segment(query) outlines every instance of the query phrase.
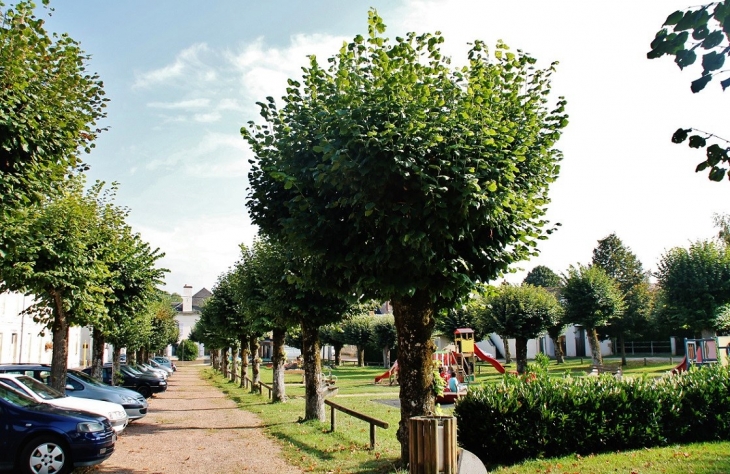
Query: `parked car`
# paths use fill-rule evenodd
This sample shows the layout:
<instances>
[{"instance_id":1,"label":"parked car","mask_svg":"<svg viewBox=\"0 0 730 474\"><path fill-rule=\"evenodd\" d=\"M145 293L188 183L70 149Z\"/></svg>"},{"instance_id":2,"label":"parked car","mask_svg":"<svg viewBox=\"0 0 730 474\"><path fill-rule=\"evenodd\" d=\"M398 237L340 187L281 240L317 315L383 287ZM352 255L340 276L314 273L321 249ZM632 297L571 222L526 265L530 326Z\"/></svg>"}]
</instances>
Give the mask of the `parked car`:
<instances>
[{"instance_id":1,"label":"parked car","mask_svg":"<svg viewBox=\"0 0 730 474\"><path fill-rule=\"evenodd\" d=\"M157 369L147 364L141 363L134 364L128 364L128 366L137 371L142 373L146 373L156 375L160 377L164 380L168 380L167 379L169 375L165 370L161 369Z\"/></svg>"},{"instance_id":2,"label":"parked car","mask_svg":"<svg viewBox=\"0 0 730 474\"><path fill-rule=\"evenodd\" d=\"M122 432L129 422L129 418L121 404L97 400L66 396L49 386L29 376L20 374L0 374L0 383L18 391L41 403L48 403L63 408L87 411L108 418L114 430L118 433Z\"/></svg>"},{"instance_id":3,"label":"parked car","mask_svg":"<svg viewBox=\"0 0 730 474\"><path fill-rule=\"evenodd\" d=\"M102 416L80 411L64 409L37 401L3 385L0 386L0 470L35 474L46 473L65 474L75 467L96 465L110 457L114 451L116 434L108 420Z\"/></svg>"},{"instance_id":4,"label":"parked car","mask_svg":"<svg viewBox=\"0 0 730 474\"><path fill-rule=\"evenodd\" d=\"M160 356L156 356L152 359L156 362L162 365L170 368L174 371L178 370L177 369L173 361L166 357Z\"/></svg>"},{"instance_id":5,"label":"parked car","mask_svg":"<svg viewBox=\"0 0 730 474\"><path fill-rule=\"evenodd\" d=\"M148 404L144 396L132 390L121 387L107 385L78 370L69 369L67 373L66 388L66 394L73 397L99 400L117 403L123 406L130 421L141 419L147 414ZM50 379L50 365L44 364L0 364L0 373L11 373L27 375L47 384Z\"/></svg>"},{"instance_id":6,"label":"parked car","mask_svg":"<svg viewBox=\"0 0 730 474\"><path fill-rule=\"evenodd\" d=\"M167 382L158 377L150 374L143 374L131 370L129 366L125 365L120 365L120 370L124 380L120 381L121 386L136 391L144 397L148 398L154 393L164 392L167 388ZM111 364L105 364L102 369L102 379L104 383L111 383L111 373L112 369ZM83 369L86 374L91 374L91 368Z\"/></svg>"},{"instance_id":7,"label":"parked car","mask_svg":"<svg viewBox=\"0 0 730 474\"><path fill-rule=\"evenodd\" d=\"M163 370L167 373L168 377L168 378L175 372L169 367L161 364L157 362L153 359L150 359L148 362L151 367L158 369Z\"/></svg>"}]
</instances>

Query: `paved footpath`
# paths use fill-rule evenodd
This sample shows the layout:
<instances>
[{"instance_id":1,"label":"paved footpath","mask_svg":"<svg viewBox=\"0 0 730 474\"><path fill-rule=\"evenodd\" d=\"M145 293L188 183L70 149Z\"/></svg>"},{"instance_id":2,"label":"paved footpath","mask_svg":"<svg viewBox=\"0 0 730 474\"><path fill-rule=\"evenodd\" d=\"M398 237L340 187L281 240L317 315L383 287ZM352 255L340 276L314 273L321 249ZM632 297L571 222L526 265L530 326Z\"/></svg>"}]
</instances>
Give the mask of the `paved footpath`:
<instances>
[{"instance_id":1,"label":"paved footpath","mask_svg":"<svg viewBox=\"0 0 730 474\"><path fill-rule=\"evenodd\" d=\"M96 467L74 471L130 474L183 473L217 473L298 474L303 472L285 462L278 446L263 434L260 420L256 415L240 409L219 390L200 378L204 366L181 366L169 380L168 390L149 399L149 411L147 416L130 424L120 436L116 444L115 452L108 460Z\"/></svg>"}]
</instances>

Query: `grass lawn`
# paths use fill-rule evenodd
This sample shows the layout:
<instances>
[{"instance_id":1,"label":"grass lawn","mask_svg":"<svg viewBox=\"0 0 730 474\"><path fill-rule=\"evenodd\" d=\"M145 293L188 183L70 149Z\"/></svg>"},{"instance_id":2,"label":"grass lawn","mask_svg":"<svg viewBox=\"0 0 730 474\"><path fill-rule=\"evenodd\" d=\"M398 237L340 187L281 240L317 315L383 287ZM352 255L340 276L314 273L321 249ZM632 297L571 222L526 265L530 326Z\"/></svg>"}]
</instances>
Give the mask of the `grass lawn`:
<instances>
[{"instance_id":1,"label":"grass lawn","mask_svg":"<svg viewBox=\"0 0 730 474\"><path fill-rule=\"evenodd\" d=\"M374 450L369 449L369 424L337 411L337 431L330 432L330 408L326 406L327 422L299 422L304 413L304 391L301 374L287 374L285 378L289 400L282 404L269 403L264 389L264 396L249 393L211 369L204 370L204 376L236 402L242 408L260 416L269 435L280 441L284 455L291 464L301 467L306 472L329 473L386 473L407 472L396 468L401 449L395 435L401 413L397 405L398 385L390 386L387 381L377 385L373 383L375 376L382 374L385 368L342 366L333 368L331 374L337 377L338 395L331 400L341 405L389 423L389 429L376 428L376 445ZM550 460L529 461L519 465L498 467L489 472L506 474L567 473L601 473L616 472L633 474L730 473L730 442L722 443L706 443L581 457L573 456ZM637 358L630 360L623 376L661 376L680 362L676 357L673 361ZM589 358L568 359L565 364L550 366L550 375L557 377L586 375L591 365ZM504 377L488 364L477 366L476 384L494 383ZM272 383L271 369L262 368L262 382ZM619 359L610 358L604 363L617 363ZM442 407L444 414L449 414L452 408Z\"/></svg>"}]
</instances>

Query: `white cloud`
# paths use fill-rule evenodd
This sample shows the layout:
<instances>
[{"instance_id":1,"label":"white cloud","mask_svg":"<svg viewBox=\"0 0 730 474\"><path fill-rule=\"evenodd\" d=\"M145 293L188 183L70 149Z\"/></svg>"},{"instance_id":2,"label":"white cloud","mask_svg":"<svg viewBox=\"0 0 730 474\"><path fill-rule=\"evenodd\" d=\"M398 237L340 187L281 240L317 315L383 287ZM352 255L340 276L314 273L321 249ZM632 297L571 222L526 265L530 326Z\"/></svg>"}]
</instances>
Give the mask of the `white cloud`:
<instances>
[{"instance_id":1,"label":"white cloud","mask_svg":"<svg viewBox=\"0 0 730 474\"><path fill-rule=\"evenodd\" d=\"M136 80L133 87L140 88L147 88L158 85L167 85L177 82L211 82L216 79L217 73L203 59L207 60L211 53L211 51L205 43L197 43L183 50L178 54L173 63L151 71L136 74Z\"/></svg>"},{"instance_id":2,"label":"white cloud","mask_svg":"<svg viewBox=\"0 0 730 474\"><path fill-rule=\"evenodd\" d=\"M196 99L183 100L175 102L151 102L146 105L151 108L172 109L196 109L208 107L210 104L210 99L204 98L200 98Z\"/></svg>"},{"instance_id":3,"label":"white cloud","mask_svg":"<svg viewBox=\"0 0 730 474\"><path fill-rule=\"evenodd\" d=\"M160 226L135 228L154 249L158 247L166 254L159 262L157 266L175 270L167 275L165 289L171 292L181 292L183 285L188 284L192 285L195 291L205 287L211 290L219 275L239 259L240 255L239 244L244 243L250 246L258 230L252 224L244 212L238 214L223 216L198 216L175 221L171 227L169 221L161 221Z\"/></svg>"},{"instance_id":4,"label":"white cloud","mask_svg":"<svg viewBox=\"0 0 730 474\"><path fill-rule=\"evenodd\" d=\"M216 122L221 119L221 114L217 112L212 112L208 113L196 114L192 117L194 121L202 123L207 123Z\"/></svg>"},{"instance_id":5,"label":"white cloud","mask_svg":"<svg viewBox=\"0 0 730 474\"><path fill-rule=\"evenodd\" d=\"M173 152L166 157L150 161L147 165L147 170L182 168L187 175L202 177L236 178L246 176L249 167L247 158L251 152L240 135L236 134L227 134L215 132L208 132L193 147L185 147Z\"/></svg>"}]
</instances>

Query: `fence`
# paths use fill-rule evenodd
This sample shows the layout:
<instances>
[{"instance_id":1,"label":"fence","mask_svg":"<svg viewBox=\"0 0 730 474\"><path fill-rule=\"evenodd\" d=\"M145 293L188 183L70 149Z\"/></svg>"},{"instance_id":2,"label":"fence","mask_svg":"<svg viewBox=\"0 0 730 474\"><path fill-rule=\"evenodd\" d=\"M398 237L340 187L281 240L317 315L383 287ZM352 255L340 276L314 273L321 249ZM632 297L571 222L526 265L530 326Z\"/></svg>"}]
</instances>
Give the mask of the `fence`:
<instances>
[{"instance_id":1,"label":"fence","mask_svg":"<svg viewBox=\"0 0 730 474\"><path fill-rule=\"evenodd\" d=\"M629 341L625 342L626 353L632 355L640 354L645 355L656 355L660 354L664 355L668 355L672 353L671 341L667 340L668 341ZM621 347L617 345L614 351L619 356L621 352Z\"/></svg>"}]
</instances>

